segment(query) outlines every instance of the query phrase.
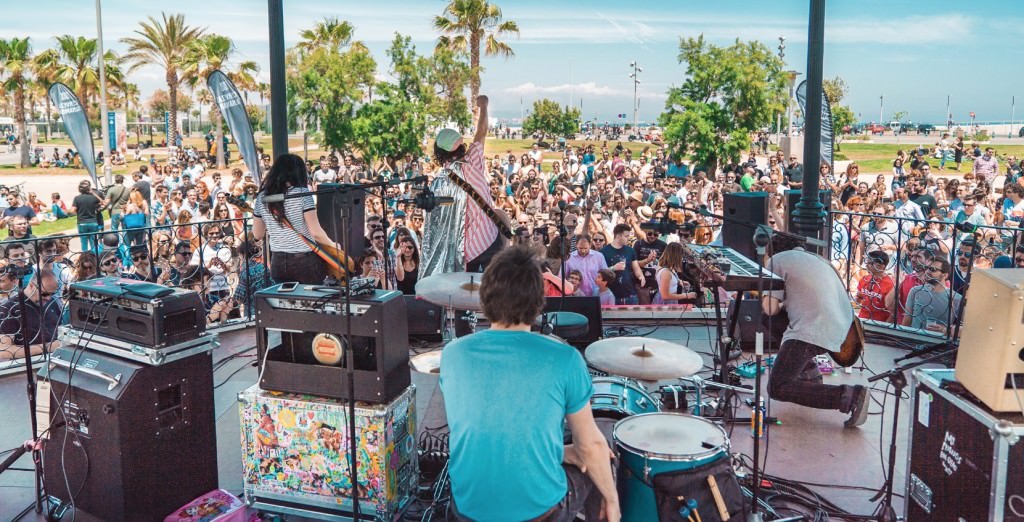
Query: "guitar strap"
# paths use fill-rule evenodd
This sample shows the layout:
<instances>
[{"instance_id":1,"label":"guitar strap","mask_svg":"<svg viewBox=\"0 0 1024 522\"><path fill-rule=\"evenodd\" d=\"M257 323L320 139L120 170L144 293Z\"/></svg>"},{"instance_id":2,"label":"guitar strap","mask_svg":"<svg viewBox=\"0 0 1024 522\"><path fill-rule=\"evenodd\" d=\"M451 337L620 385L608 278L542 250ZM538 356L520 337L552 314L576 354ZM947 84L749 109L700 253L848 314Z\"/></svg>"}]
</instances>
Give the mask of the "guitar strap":
<instances>
[{"instance_id":1,"label":"guitar strap","mask_svg":"<svg viewBox=\"0 0 1024 522\"><path fill-rule=\"evenodd\" d=\"M501 218L494 211L479 192L467 181L462 178L458 173L451 169L447 169L449 173L448 177L451 181L465 192L469 198L473 200L490 220L496 225L502 235L507 238L513 238L513 233Z\"/></svg>"}]
</instances>

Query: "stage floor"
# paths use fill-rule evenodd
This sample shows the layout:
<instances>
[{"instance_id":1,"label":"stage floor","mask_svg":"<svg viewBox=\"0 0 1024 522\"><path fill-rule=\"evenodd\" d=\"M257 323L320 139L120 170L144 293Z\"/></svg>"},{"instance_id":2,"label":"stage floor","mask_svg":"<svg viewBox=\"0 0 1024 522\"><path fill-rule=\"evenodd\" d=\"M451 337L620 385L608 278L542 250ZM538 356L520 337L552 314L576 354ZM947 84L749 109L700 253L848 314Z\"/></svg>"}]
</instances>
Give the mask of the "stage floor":
<instances>
[{"instance_id":1,"label":"stage floor","mask_svg":"<svg viewBox=\"0 0 1024 522\"><path fill-rule=\"evenodd\" d=\"M843 429L846 415L779 402L770 402L769 415L777 417L781 423L770 428L761 445L762 457L767 454L766 473L789 479L826 484L868 488L858 489L814 488L821 496L854 513L869 515L877 504L868 500L884 482L883 465L887 457L893 399L887 400L883 432L881 403L885 380L875 387L869 419L860 429ZM242 487L239 424L236 406L237 393L254 384L257 376L251 356L229 361L215 372L214 381L219 386L215 391L219 475L222 488L240 495ZM0 450L14 447L30 436L30 425L23 373L0 377L0 402L3 406L0 428ZM10 470L0 476L0 520L10 520L28 506L33 500L32 473L24 471ZM418 428L434 428L445 425L443 401L437 382L437 376L412 372L412 381L417 387ZM634 327L637 333L684 344L699 352L709 352L715 332L706 326L663 326L639 325ZM867 370L854 370L852 374L838 373L824 378L830 384L863 384L873 371L885 371L893 367L893 359L906 351L885 346L869 345L866 350ZM898 430L899 443L896 470L896 511L902 515L906 464L908 404L904 398ZM255 344L255 328L222 333L222 343L213 356L216 362ZM748 424L736 424L731 432L732 451L753 455L753 441ZM32 464L27 454L14 467L27 468ZM738 414L749 418L749 407L742 406ZM23 520L44 520L33 513ZM80 514L78 521L92 520ZM704 355L709 365L711 357Z\"/></svg>"}]
</instances>

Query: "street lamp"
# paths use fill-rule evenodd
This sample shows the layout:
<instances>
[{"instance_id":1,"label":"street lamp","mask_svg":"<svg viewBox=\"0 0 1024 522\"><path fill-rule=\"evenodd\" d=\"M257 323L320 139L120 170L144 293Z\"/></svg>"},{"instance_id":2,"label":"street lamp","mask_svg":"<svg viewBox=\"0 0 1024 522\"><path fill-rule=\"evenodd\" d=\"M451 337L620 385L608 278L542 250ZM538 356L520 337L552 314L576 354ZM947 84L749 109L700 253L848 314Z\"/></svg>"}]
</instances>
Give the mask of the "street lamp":
<instances>
[{"instance_id":1,"label":"street lamp","mask_svg":"<svg viewBox=\"0 0 1024 522\"><path fill-rule=\"evenodd\" d=\"M629 78L633 78L634 88L633 111L634 118L633 119L633 132L637 132L638 122L638 86L640 82L638 74L643 71L642 69L635 60L628 65L634 70L629 74Z\"/></svg>"}]
</instances>

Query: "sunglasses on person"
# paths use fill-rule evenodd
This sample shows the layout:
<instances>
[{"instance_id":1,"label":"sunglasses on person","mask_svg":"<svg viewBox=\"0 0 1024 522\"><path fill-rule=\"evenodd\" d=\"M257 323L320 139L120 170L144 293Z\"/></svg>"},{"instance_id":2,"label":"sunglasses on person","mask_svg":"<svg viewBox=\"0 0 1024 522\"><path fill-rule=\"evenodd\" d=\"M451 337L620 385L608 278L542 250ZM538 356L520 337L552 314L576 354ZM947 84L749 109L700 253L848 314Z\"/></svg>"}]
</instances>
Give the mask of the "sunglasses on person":
<instances>
[{"instance_id":1,"label":"sunglasses on person","mask_svg":"<svg viewBox=\"0 0 1024 522\"><path fill-rule=\"evenodd\" d=\"M148 256L144 254L136 254L138 255L133 255L132 254L131 259L136 262L143 261L148 259Z\"/></svg>"},{"instance_id":2,"label":"sunglasses on person","mask_svg":"<svg viewBox=\"0 0 1024 522\"><path fill-rule=\"evenodd\" d=\"M103 261L100 265L104 267L111 266L116 263L116 259L108 259L110 260Z\"/></svg>"},{"instance_id":3,"label":"sunglasses on person","mask_svg":"<svg viewBox=\"0 0 1024 522\"><path fill-rule=\"evenodd\" d=\"M372 239L375 240L384 240L385 238L385 236L381 235L377 236L373 236Z\"/></svg>"},{"instance_id":4,"label":"sunglasses on person","mask_svg":"<svg viewBox=\"0 0 1024 522\"><path fill-rule=\"evenodd\" d=\"M935 273L942 273L944 269L940 266L929 266L927 269L928 272Z\"/></svg>"}]
</instances>

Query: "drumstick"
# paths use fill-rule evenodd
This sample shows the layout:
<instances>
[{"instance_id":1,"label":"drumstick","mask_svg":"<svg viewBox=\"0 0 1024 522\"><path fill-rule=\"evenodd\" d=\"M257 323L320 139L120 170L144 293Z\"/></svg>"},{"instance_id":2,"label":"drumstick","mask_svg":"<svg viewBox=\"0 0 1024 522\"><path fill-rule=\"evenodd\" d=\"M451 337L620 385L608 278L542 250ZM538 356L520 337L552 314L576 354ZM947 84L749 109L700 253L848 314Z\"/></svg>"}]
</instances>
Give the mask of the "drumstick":
<instances>
[{"instance_id":1,"label":"drumstick","mask_svg":"<svg viewBox=\"0 0 1024 522\"><path fill-rule=\"evenodd\" d=\"M710 475L706 478L722 521L728 521L730 517L729 513L716 481L714 475Z\"/></svg>"}]
</instances>

